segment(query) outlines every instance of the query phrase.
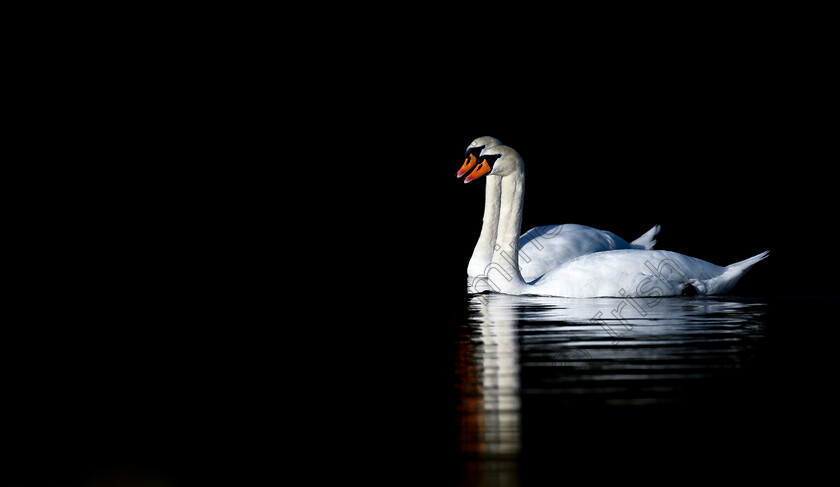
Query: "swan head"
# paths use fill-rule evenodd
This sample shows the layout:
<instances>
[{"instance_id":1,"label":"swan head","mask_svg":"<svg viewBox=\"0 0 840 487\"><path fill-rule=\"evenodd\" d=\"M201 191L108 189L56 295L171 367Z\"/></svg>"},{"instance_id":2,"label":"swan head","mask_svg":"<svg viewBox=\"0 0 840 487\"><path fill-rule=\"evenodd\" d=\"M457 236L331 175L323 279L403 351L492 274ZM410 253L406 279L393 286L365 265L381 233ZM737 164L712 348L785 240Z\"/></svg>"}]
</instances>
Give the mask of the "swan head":
<instances>
[{"instance_id":1,"label":"swan head","mask_svg":"<svg viewBox=\"0 0 840 487\"><path fill-rule=\"evenodd\" d=\"M501 141L493 137L486 136L480 137L471 142L466 151L466 158L461 168L455 176L459 178L466 174L474 168L478 162L478 156L483 149L502 145Z\"/></svg>"},{"instance_id":2,"label":"swan head","mask_svg":"<svg viewBox=\"0 0 840 487\"><path fill-rule=\"evenodd\" d=\"M486 148L480 152L479 157L481 161L467 177L464 182L467 183L486 175L494 175L502 177L506 176L516 171L521 171L523 162L521 157L513 148L503 145Z\"/></svg>"}]
</instances>

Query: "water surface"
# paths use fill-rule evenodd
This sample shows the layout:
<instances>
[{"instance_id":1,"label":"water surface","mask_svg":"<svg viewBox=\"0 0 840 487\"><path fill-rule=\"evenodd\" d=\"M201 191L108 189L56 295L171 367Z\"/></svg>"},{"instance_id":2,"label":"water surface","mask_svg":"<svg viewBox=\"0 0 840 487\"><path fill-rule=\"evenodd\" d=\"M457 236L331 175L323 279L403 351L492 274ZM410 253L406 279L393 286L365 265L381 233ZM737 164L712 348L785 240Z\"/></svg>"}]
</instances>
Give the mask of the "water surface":
<instances>
[{"instance_id":1,"label":"water surface","mask_svg":"<svg viewBox=\"0 0 840 487\"><path fill-rule=\"evenodd\" d=\"M604 425L628 411L660 411L711 400L731 389L732 377L738 377L739 371L752 368L765 340L767 300L729 297L615 298L578 299L494 294L479 294L468 297L468 318L458 333L456 371L459 396L458 405L459 445L465 456L479 461L467 477L481 484L515 485L519 478L517 470L524 448L527 453L558 442L580 441L582 436L604 435Z\"/></svg>"}]
</instances>

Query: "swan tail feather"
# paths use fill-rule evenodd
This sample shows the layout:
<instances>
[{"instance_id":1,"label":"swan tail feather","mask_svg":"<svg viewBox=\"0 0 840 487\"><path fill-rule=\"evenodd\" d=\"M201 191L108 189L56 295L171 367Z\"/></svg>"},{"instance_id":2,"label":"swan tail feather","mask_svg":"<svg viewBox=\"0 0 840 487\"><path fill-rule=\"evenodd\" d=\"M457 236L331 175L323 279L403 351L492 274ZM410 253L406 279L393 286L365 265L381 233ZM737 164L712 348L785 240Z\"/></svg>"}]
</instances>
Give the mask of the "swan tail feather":
<instances>
[{"instance_id":1,"label":"swan tail feather","mask_svg":"<svg viewBox=\"0 0 840 487\"><path fill-rule=\"evenodd\" d=\"M727 266L727 272L734 270L741 273L745 272L758 262L764 259L769 255L769 251L765 251L761 253L749 258L739 262Z\"/></svg>"},{"instance_id":2,"label":"swan tail feather","mask_svg":"<svg viewBox=\"0 0 840 487\"><path fill-rule=\"evenodd\" d=\"M726 266L725 271L719 276L707 281L708 290L707 294L725 293L732 289L739 280L745 274L757 263L764 259L769 255L769 251L765 251L747 259Z\"/></svg>"},{"instance_id":3,"label":"swan tail feather","mask_svg":"<svg viewBox=\"0 0 840 487\"><path fill-rule=\"evenodd\" d=\"M655 226L638 238L630 243L631 247L632 248L650 250L652 250L657 242L654 238L660 231L660 225L655 225Z\"/></svg>"}]
</instances>

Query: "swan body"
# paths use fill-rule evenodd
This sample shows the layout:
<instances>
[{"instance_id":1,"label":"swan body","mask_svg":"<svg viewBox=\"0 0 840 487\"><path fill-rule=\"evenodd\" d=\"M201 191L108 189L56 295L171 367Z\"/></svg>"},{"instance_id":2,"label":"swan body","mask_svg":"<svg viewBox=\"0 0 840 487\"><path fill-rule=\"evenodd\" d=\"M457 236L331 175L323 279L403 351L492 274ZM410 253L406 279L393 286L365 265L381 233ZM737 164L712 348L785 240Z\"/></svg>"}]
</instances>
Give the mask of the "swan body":
<instances>
[{"instance_id":1,"label":"swan body","mask_svg":"<svg viewBox=\"0 0 840 487\"><path fill-rule=\"evenodd\" d=\"M643 297L676 296L684 294L708 295L728 292L753 265L767 256L767 251L743 261L723 267L692 257L675 252L660 250L616 250L616 251L585 255L567 262L547 273L531 285L509 287L510 291L516 290L515 294L533 294L572 297Z\"/></svg>"},{"instance_id":2,"label":"swan body","mask_svg":"<svg viewBox=\"0 0 840 487\"><path fill-rule=\"evenodd\" d=\"M630 243L611 232L576 224L563 224L537 227L530 230L520 237L519 246L519 260L520 270L526 282L531 282L565 262L587 254L619 249L652 249L656 242L653 238L659 230L658 224L638 239Z\"/></svg>"},{"instance_id":3,"label":"swan body","mask_svg":"<svg viewBox=\"0 0 840 487\"><path fill-rule=\"evenodd\" d=\"M517 251L512 252L512 242L506 242L499 250L517 256L520 271L525 282L531 282L563 263L586 254L618 249L652 249L657 241L653 239L661 227L657 225L637 239L630 243L613 233L578 224L563 224L535 227L520 236ZM502 178L494 175L488 175L486 179L485 206L482 230L468 265L468 283L473 281L486 273L491 262L493 254L502 243L497 241L497 231L501 207L518 203L501 199ZM467 158L457 176L460 177L475 169L478 161L476 154L503 145L498 139L491 137L481 137L474 140L467 148ZM475 178L468 178L465 182L471 181Z\"/></svg>"},{"instance_id":4,"label":"swan body","mask_svg":"<svg viewBox=\"0 0 840 487\"><path fill-rule=\"evenodd\" d=\"M473 290L480 291L488 290L510 294L527 294L572 297L633 297L674 296L684 294L706 295L728 292L751 267L766 257L769 252L764 252L748 259L723 267L675 252L645 249L625 249L585 254L563 262L529 284L523 277L516 262L511 256L517 255L522 211L521 201L524 195L524 165L518 153L506 145L481 150L481 155L499 155L488 174L502 179L501 200L512 203L501 208L497 233L497 242L511 242L509 250L496 244L488 269L474 281Z\"/></svg>"}]
</instances>

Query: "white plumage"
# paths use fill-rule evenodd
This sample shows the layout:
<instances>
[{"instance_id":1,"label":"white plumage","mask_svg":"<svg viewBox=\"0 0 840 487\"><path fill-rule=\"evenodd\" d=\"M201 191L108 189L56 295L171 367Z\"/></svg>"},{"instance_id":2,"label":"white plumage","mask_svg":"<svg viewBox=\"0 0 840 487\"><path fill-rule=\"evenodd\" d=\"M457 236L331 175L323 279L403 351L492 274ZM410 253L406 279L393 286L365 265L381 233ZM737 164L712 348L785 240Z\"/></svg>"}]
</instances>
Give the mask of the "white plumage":
<instances>
[{"instance_id":1,"label":"white plumage","mask_svg":"<svg viewBox=\"0 0 840 487\"><path fill-rule=\"evenodd\" d=\"M656 243L655 236L659 231L660 227L656 225L640 237L629 243L614 233L576 224L547 225L533 228L520 236L518 244L519 252L513 251L511 242L507 242L507 248L496 249L498 224L501 206L522 205L522 201L501 201L502 178L488 175L486 179L484 219L480 236L468 265L468 277L470 281L484 274L491 262L493 253L498 250L505 252L511 256L516 255L521 273L525 282L531 282L563 263L585 254L618 249L652 249ZM481 137L474 140L467 148L468 157L458 174L459 177L474 169L478 161L475 155L476 151L502 146L500 141L492 137Z\"/></svg>"},{"instance_id":2,"label":"white plumage","mask_svg":"<svg viewBox=\"0 0 840 487\"><path fill-rule=\"evenodd\" d=\"M493 291L511 294L527 294L572 297L652 297L688 294L706 295L728 292L751 267L769 254L764 252L748 259L724 267L675 252L642 248L631 248L583 253L592 248L615 245L617 237L610 233L576 225L569 228L571 237L558 240L557 248L553 251L559 262L530 283L519 269L522 257L518 261L512 257L519 254L519 244L524 241L525 250L530 243L543 240L528 239L528 234L519 237L524 191L524 166L521 156L508 146L496 146L481 150L481 156L499 155L491 169L484 168L487 176L499 178L501 187L499 198L500 207L491 260L481 273L470 278L471 291ZM652 243L658 227L654 227L643 238ZM562 225L555 238L560 237L567 229ZM579 231L580 238L572 237ZM579 255L564 260L575 253Z\"/></svg>"}]
</instances>

